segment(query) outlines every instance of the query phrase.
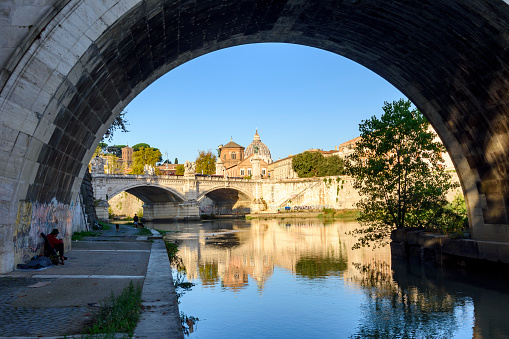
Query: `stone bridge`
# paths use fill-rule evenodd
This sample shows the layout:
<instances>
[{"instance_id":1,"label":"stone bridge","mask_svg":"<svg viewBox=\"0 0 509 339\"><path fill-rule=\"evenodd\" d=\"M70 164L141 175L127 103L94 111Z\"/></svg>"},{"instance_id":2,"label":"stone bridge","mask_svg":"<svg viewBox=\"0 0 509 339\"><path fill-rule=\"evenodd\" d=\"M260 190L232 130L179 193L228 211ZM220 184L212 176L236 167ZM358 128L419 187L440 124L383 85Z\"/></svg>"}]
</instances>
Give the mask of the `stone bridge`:
<instances>
[{"instance_id":1,"label":"stone bridge","mask_svg":"<svg viewBox=\"0 0 509 339\"><path fill-rule=\"evenodd\" d=\"M417 106L431 123L444 143L456 167L467 202L471 233L474 240L509 242L509 5L507 0L457 0L410 1L342 0L220 0L198 1L164 0L59 0L17 1L0 2L0 157L0 272L11 271L17 263L41 251L42 242L33 238L39 232L58 227L69 242L79 188L95 148L115 118L131 100L161 76L189 60L220 49L249 43L276 42L300 44L326 50L348 58L370 69L395 86Z\"/></svg>"},{"instance_id":2,"label":"stone bridge","mask_svg":"<svg viewBox=\"0 0 509 339\"><path fill-rule=\"evenodd\" d=\"M199 219L199 204L207 195L216 205L223 204L228 204L232 210L241 206L253 211L263 210L263 204L260 199L261 185L260 180L253 180L230 178L198 176L193 175L179 176L132 175L93 174L93 185L95 198L101 200L96 208L98 217L102 219L108 219L108 200L120 193L125 191L135 196L144 202L144 218L150 220L176 218L189 219Z\"/></svg>"},{"instance_id":3,"label":"stone bridge","mask_svg":"<svg viewBox=\"0 0 509 339\"><path fill-rule=\"evenodd\" d=\"M272 211L288 205L294 208L309 208L319 206L335 208L353 208L359 194L352 188L352 179L346 176L329 178L313 178L278 180L229 178L197 175L193 174L182 176L126 175L98 174L92 173L95 198L99 200L97 208L98 217L102 219L108 219L108 201L116 195L125 191L134 195L144 202L144 218L148 220L167 219L196 219L205 206L210 207L210 211L225 210L242 213L266 211Z\"/></svg>"}]
</instances>

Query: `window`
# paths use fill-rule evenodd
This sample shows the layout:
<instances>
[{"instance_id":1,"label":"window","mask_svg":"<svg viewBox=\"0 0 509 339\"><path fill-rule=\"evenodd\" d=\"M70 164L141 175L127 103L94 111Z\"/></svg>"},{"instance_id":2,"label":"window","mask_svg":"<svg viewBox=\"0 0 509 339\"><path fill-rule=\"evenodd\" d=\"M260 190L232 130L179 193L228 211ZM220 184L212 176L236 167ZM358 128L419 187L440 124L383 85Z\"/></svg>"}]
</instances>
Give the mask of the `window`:
<instances>
[{"instance_id":1,"label":"window","mask_svg":"<svg viewBox=\"0 0 509 339\"><path fill-rule=\"evenodd\" d=\"M231 152L231 159L236 159L236 153L235 152Z\"/></svg>"},{"instance_id":2,"label":"window","mask_svg":"<svg viewBox=\"0 0 509 339\"><path fill-rule=\"evenodd\" d=\"M249 169L247 170L248 176L251 176L252 172L251 173L251 169Z\"/></svg>"},{"instance_id":3,"label":"window","mask_svg":"<svg viewBox=\"0 0 509 339\"><path fill-rule=\"evenodd\" d=\"M245 175L245 171L246 170L242 169L240 171L241 176L244 176Z\"/></svg>"},{"instance_id":4,"label":"window","mask_svg":"<svg viewBox=\"0 0 509 339\"><path fill-rule=\"evenodd\" d=\"M262 175L265 175L266 174L266 170L264 169L262 169Z\"/></svg>"}]
</instances>

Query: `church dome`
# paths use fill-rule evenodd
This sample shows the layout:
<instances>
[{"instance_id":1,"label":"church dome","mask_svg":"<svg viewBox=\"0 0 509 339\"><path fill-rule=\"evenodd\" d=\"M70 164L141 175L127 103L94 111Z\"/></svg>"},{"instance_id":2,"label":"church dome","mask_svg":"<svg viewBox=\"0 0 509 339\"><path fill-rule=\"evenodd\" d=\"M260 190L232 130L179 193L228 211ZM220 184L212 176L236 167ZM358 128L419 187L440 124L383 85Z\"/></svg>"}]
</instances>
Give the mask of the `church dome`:
<instances>
[{"instance_id":1,"label":"church dome","mask_svg":"<svg viewBox=\"0 0 509 339\"><path fill-rule=\"evenodd\" d=\"M247 146L244 153L244 157L246 158L251 155L255 153L255 146L257 146L258 154L258 156L268 164L272 163L271 154L269 149L262 141L261 143L260 137L256 129L256 132L254 136L253 142Z\"/></svg>"}]
</instances>

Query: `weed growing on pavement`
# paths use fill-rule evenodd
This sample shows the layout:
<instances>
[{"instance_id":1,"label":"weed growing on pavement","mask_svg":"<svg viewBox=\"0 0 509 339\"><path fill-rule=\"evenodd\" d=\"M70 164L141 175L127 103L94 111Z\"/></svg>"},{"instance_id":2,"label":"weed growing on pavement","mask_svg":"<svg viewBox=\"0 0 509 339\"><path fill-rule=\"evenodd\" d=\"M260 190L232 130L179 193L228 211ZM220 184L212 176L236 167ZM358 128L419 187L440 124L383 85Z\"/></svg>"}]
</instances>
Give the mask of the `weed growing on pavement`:
<instances>
[{"instance_id":1,"label":"weed growing on pavement","mask_svg":"<svg viewBox=\"0 0 509 339\"><path fill-rule=\"evenodd\" d=\"M128 287L124 289L122 293L117 297L114 296L112 291L111 297L102 305L103 307L97 318L92 326L87 332L91 335L90 338L108 338L108 336L115 337L114 333L125 333L132 337L141 313L141 296L142 290L140 286L134 286L131 280Z\"/></svg>"},{"instance_id":2,"label":"weed growing on pavement","mask_svg":"<svg viewBox=\"0 0 509 339\"><path fill-rule=\"evenodd\" d=\"M147 235L152 235L152 234L151 230L146 228L143 228L139 230L137 234L138 235L142 236Z\"/></svg>"},{"instance_id":3,"label":"weed growing on pavement","mask_svg":"<svg viewBox=\"0 0 509 339\"><path fill-rule=\"evenodd\" d=\"M77 241L82 239L85 237L95 237L99 235L99 234L93 231L80 231L82 232L77 232L73 233L72 237L72 241Z\"/></svg>"}]
</instances>

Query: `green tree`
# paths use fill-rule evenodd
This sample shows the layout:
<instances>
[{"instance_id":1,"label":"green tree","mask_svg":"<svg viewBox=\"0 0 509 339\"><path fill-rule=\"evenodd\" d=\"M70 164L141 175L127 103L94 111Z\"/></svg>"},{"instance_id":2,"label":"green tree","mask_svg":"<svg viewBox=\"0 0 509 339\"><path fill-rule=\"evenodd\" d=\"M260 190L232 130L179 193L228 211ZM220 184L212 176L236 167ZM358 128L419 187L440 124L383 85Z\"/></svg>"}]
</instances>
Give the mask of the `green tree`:
<instances>
[{"instance_id":1,"label":"green tree","mask_svg":"<svg viewBox=\"0 0 509 339\"><path fill-rule=\"evenodd\" d=\"M175 157L174 164L178 164L178 159L176 158Z\"/></svg>"},{"instance_id":2,"label":"green tree","mask_svg":"<svg viewBox=\"0 0 509 339\"><path fill-rule=\"evenodd\" d=\"M178 164L180 165L176 166L176 175L184 175L185 171L184 165L182 164Z\"/></svg>"},{"instance_id":3,"label":"green tree","mask_svg":"<svg viewBox=\"0 0 509 339\"><path fill-rule=\"evenodd\" d=\"M344 161L340 157L335 155L328 157L324 157L320 152L314 151L305 151L305 152L298 154L292 158L292 166L294 170L300 178L309 177L315 177L339 175L344 174Z\"/></svg>"},{"instance_id":4,"label":"green tree","mask_svg":"<svg viewBox=\"0 0 509 339\"><path fill-rule=\"evenodd\" d=\"M318 176L318 168L324 156L319 152L306 151L296 155L292 159L292 165L293 169L297 174L300 178L307 177L313 177Z\"/></svg>"},{"instance_id":5,"label":"green tree","mask_svg":"<svg viewBox=\"0 0 509 339\"><path fill-rule=\"evenodd\" d=\"M215 174L215 169L216 157L217 156L212 153L212 149L207 151L199 151L199 155L196 159L196 173L200 174Z\"/></svg>"},{"instance_id":6,"label":"green tree","mask_svg":"<svg viewBox=\"0 0 509 339\"><path fill-rule=\"evenodd\" d=\"M106 137L110 142L113 138L113 135L116 130L120 130L122 132L129 132L127 129L128 123L127 119L125 117L128 111L126 110L119 113L119 114L115 119L112 124L107 130L104 136L103 137L103 141Z\"/></svg>"},{"instance_id":7,"label":"green tree","mask_svg":"<svg viewBox=\"0 0 509 339\"><path fill-rule=\"evenodd\" d=\"M122 174L123 172L122 166L120 162L119 163L119 158L114 154L108 154L104 156L107 162L106 166L107 170L107 173L112 174Z\"/></svg>"},{"instance_id":8,"label":"green tree","mask_svg":"<svg viewBox=\"0 0 509 339\"><path fill-rule=\"evenodd\" d=\"M161 156L161 152L157 149L151 148L140 147L138 151L133 152L133 162L131 174L144 174L144 166L147 164L154 167L159 160ZM158 172L156 168L156 174Z\"/></svg>"},{"instance_id":9,"label":"green tree","mask_svg":"<svg viewBox=\"0 0 509 339\"><path fill-rule=\"evenodd\" d=\"M108 144L103 142L101 142L98 144L98 148L99 147L103 150L105 150L108 146Z\"/></svg>"},{"instance_id":10,"label":"green tree","mask_svg":"<svg viewBox=\"0 0 509 339\"><path fill-rule=\"evenodd\" d=\"M99 146L97 146L92 157L93 158L97 157L98 156L104 156L104 154L103 149Z\"/></svg>"},{"instance_id":11,"label":"green tree","mask_svg":"<svg viewBox=\"0 0 509 339\"><path fill-rule=\"evenodd\" d=\"M333 156L323 157L318 167L318 176L328 176L343 175L345 170L344 160L336 155L331 155Z\"/></svg>"},{"instance_id":12,"label":"green tree","mask_svg":"<svg viewBox=\"0 0 509 339\"><path fill-rule=\"evenodd\" d=\"M374 116L360 124L361 140L357 143L353 154L349 156L348 171L355 178L354 186L363 198L357 205L360 210L359 220L364 227L353 232L361 235L355 247L369 245L373 242L386 243L391 231L396 228L423 227L430 229L443 229L443 215L447 203L445 195L448 190L457 186L451 182L449 174L444 171L442 153L446 150L440 142L434 140L435 134L429 130L429 123L417 109L411 107L411 103L402 99L391 103L385 102L381 119Z\"/></svg>"},{"instance_id":13,"label":"green tree","mask_svg":"<svg viewBox=\"0 0 509 339\"><path fill-rule=\"evenodd\" d=\"M139 149L143 147L146 148L150 148L150 145L146 143L139 143L137 144L136 144L132 147L134 152L138 151Z\"/></svg>"}]
</instances>

